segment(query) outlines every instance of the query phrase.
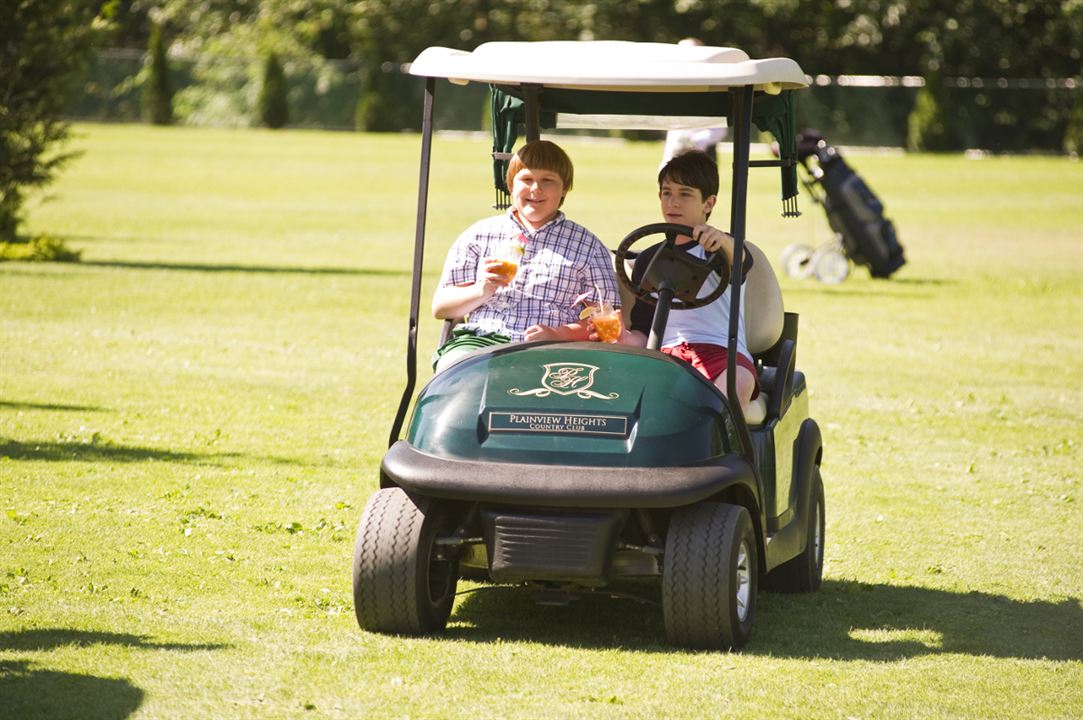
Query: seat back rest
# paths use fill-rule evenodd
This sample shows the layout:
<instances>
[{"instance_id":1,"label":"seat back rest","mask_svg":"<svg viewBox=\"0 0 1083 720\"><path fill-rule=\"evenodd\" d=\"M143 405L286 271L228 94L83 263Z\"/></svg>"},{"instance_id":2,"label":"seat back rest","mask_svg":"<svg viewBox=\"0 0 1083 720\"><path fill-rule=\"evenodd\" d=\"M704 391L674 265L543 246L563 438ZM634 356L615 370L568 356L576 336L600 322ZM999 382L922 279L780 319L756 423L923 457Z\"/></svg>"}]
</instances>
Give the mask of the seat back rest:
<instances>
[{"instance_id":1,"label":"seat back rest","mask_svg":"<svg viewBox=\"0 0 1083 720\"><path fill-rule=\"evenodd\" d=\"M767 417L781 417L788 409L793 396L793 378L795 371L795 341L790 339L784 339L779 343L777 365L764 371L761 377L761 383L768 384Z\"/></svg>"},{"instance_id":2,"label":"seat back rest","mask_svg":"<svg viewBox=\"0 0 1083 720\"><path fill-rule=\"evenodd\" d=\"M765 366L775 366L780 365L780 355L783 349L783 345L789 340L796 345L798 334L798 322L799 318L796 313L786 312L784 316L784 325L782 334L777 343L767 351L759 355L759 358Z\"/></svg>"},{"instance_id":3,"label":"seat back rest","mask_svg":"<svg viewBox=\"0 0 1083 720\"><path fill-rule=\"evenodd\" d=\"M745 287L742 310L744 314L747 344L750 353L756 358L774 347L782 336L785 322L785 314L781 290L777 278L765 253L755 245L745 242L745 249L752 254L753 266L745 280Z\"/></svg>"}]
</instances>

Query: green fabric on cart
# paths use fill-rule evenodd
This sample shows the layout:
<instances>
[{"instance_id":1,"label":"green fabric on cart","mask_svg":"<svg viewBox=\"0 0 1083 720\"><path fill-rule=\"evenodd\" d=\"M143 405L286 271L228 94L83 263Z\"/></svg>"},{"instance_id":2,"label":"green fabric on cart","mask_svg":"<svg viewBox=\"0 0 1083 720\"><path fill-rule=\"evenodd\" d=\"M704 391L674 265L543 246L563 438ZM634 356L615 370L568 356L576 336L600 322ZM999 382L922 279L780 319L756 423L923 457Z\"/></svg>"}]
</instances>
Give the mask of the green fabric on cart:
<instances>
[{"instance_id":1,"label":"green fabric on cart","mask_svg":"<svg viewBox=\"0 0 1083 720\"><path fill-rule=\"evenodd\" d=\"M781 172L782 199L784 207L783 216L795 216L801 214L797 211L796 200L799 193L796 166L797 162L796 141L796 117L793 91L785 91L777 95L756 96L752 120L759 129L770 133L777 140L779 158L782 162Z\"/></svg>"},{"instance_id":2,"label":"green fabric on cart","mask_svg":"<svg viewBox=\"0 0 1083 720\"><path fill-rule=\"evenodd\" d=\"M452 330L452 337L433 353L432 364L435 369L440 359L449 354L462 354L482 348L505 344L511 341L511 337L497 333L488 333L480 332L472 328L460 327Z\"/></svg>"},{"instance_id":3,"label":"green fabric on cart","mask_svg":"<svg viewBox=\"0 0 1083 720\"><path fill-rule=\"evenodd\" d=\"M726 116L733 127L732 102L729 93L676 92L672 93L591 91L563 88L546 88L540 97L540 124L543 129L555 128L557 113L595 114ZM781 193L784 216L798 216L796 201L798 196L795 95L787 89L776 95L761 93L755 94L751 119L759 130L770 133L776 140L781 164ZM505 174L521 128L525 123L524 101L514 93L522 91L514 86L491 85L490 107L493 137L494 184L497 192L497 207L503 209L510 203L509 189L505 182Z\"/></svg>"}]
</instances>

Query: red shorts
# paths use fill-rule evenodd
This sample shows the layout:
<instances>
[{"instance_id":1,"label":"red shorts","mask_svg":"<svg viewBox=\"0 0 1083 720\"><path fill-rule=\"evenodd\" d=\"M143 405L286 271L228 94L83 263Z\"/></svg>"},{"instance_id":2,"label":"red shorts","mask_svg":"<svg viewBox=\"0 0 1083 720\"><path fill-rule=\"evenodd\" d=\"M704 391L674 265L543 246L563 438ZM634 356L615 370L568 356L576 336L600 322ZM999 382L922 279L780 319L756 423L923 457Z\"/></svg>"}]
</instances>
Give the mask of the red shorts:
<instances>
[{"instance_id":1,"label":"red shorts","mask_svg":"<svg viewBox=\"0 0 1083 720\"><path fill-rule=\"evenodd\" d=\"M697 370L712 382L727 369L728 353L726 348L718 345L703 343L681 343L675 346L662 348L661 352L688 362ZM760 389L758 377L755 367L751 360L742 354L738 353L737 358L737 365L746 369L750 372L754 380L755 384L751 398L755 399L760 393Z\"/></svg>"}]
</instances>

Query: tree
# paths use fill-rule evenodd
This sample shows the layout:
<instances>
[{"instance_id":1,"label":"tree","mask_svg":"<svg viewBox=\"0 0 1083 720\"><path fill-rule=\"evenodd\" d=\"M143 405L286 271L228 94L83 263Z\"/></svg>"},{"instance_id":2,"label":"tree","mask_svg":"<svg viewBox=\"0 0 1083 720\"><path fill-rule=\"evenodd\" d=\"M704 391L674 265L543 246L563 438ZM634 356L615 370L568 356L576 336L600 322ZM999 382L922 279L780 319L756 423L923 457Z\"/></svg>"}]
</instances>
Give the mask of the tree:
<instances>
[{"instance_id":1,"label":"tree","mask_svg":"<svg viewBox=\"0 0 1083 720\"><path fill-rule=\"evenodd\" d=\"M149 75L144 83L142 96L144 119L159 125L170 125L173 121L173 110L172 106L173 90L169 75L167 56L168 45L162 25L154 24L151 31L149 45L150 62Z\"/></svg>"},{"instance_id":2,"label":"tree","mask_svg":"<svg viewBox=\"0 0 1083 720\"><path fill-rule=\"evenodd\" d=\"M72 85L85 65L94 39L103 26L104 20L98 16L103 4L97 0L8 0L0 4L0 101L0 243L17 241L23 201L27 189L43 186L52 180L55 173L73 155L58 148L68 136L69 126L60 118Z\"/></svg>"},{"instance_id":3,"label":"tree","mask_svg":"<svg viewBox=\"0 0 1083 720\"><path fill-rule=\"evenodd\" d=\"M197 85L178 93L178 109L227 107L232 116L256 119L261 58L271 50L287 63L294 78L326 68L328 58L360 62L361 93L356 124L366 130L394 131L417 128L419 83L399 70L425 48L435 44L469 51L490 40L614 39L668 42L695 35L708 44L739 47L754 57L790 56L812 75L872 74L921 76L938 85L922 94L920 112L912 114L918 97L911 87L882 91L872 103L864 94L817 87L803 99L830 131L872 137L867 128L880 122L900 139L907 137L908 115L914 117L913 138L949 149L972 146L1012 149L1061 147L1079 90L1027 89L1016 91L947 87L947 77L1052 79L1078 76L1083 50L1083 2L1072 0L685 0L401 0L163 0L109 0L129 13L118 24L126 37L137 37L150 19L167 25L179 46L197 59ZM941 118L949 122L940 133Z\"/></svg>"},{"instance_id":4,"label":"tree","mask_svg":"<svg viewBox=\"0 0 1083 720\"><path fill-rule=\"evenodd\" d=\"M195 82L177 92L176 107L181 120L196 124L264 124L259 101L267 68L266 56L272 51L293 76L327 77L328 58L341 59L354 56L346 19L358 3L344 3L339 0L161 0L153 5L151 18L169 28L176 47L195 62L192 71ZM117 0L134 7L132 0Z\"/></svg>"},{"instance_id":5,"label":"tree","mask_svg":"<svg viewBox=\"0 0 1083 720\"><path fill-rule=\"evenodd\" d=\"M267 57L264 68L263 79L258 102L259 113L261 122L268 127L274 129L279 129L285 126L289 121L288 87L285 73L276 53L270 52Z\"/></svg>"}]
</instances>

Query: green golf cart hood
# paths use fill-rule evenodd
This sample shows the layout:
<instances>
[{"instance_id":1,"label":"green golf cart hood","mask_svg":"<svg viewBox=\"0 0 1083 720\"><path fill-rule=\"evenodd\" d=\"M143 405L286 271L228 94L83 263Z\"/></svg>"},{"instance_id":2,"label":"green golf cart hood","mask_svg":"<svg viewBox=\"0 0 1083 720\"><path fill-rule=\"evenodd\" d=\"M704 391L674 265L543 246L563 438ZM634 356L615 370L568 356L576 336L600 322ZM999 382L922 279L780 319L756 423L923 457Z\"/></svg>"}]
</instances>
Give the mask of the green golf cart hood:
<instances>
[{"instance_id":1,"label":"green golf cart hood","mask_svg":"<svg viewBox=\"0 0 1083 720\"><path fill-rule=\"evenodd\" d=\"M439 374L420 392L405 440L417 451L445 458L545 465L568 465L610 467L673 467L709 463L738 446L735 431L724 401L709 383L686 365L654 352L595 343L537 343L512 345L475 353Z\"/></svg>"}]
</instances>

